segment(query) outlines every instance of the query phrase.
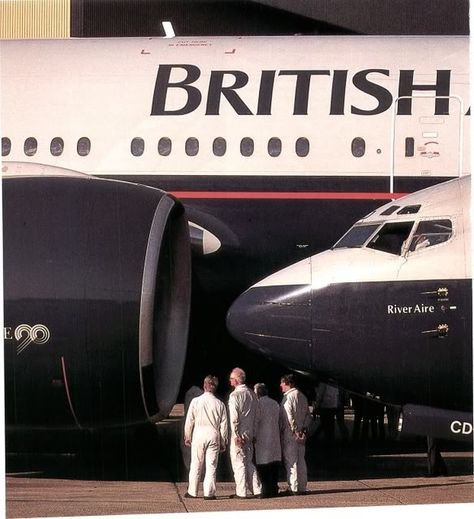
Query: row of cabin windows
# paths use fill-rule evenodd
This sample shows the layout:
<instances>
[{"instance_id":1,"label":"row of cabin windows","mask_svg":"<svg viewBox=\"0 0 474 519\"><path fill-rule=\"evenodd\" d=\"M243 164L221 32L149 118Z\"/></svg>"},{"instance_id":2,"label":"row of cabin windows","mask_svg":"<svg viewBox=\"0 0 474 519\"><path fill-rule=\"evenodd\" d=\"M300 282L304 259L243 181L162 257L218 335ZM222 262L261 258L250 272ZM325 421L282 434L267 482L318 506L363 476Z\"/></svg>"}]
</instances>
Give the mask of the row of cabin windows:
<instances>
[{"instance_id":1,"label":"row of cabin windows","mask_svg":"<svg viewBox=\"0 0 474 519\"><path fill-rule=\"evenodd\" d=\"M366 141L360 137L352 139L351 150L353 156L359 158L364 156L366 152ZM310 150L310 141L302 136L295 141L295 154L300 157L306 157ZM212 144L212 151L215 156L222 157L227 153L227 140L221 137L216 137ZM255 146L253 138L245 137L240 142L240 154L245 157L253 156ZM269 156L278 157L282 151L282 140L273 136L268 142L267 149ZM143 138L137 137L131 140L130 150L132 155L136 157L142 156L145 150L145 142ZM162 156L170 156L172 149L172 140L166 136L158 140L157 152ZM189 157L198 155L200 147L198 138L190 137L185 142L185 152ZM25 155L30 157L36 155L38 148L38 140L33 137L28 137L25 141L23 146ZM77 154L83 157L89 155L91 148L91 140L86 137L81 137L77 142ZM61 156L64 150L64 140L58 136L51 140L50 147L50 153L54 156ZM2 137L2 156L8 156L11 151L11 140L6 137ZM410 157L414 156L414 143L412 138L406 138L405 156Z\"/></svg>"},{"instance_id":2,"label":"row of cabin windows","mask_svg":"<svg viewBox=\"0 0 474 519\"><path fill-rule=\"evenodd\" d=\"M253 138L245 137L240 141L240 154L245 157L249 157L253 155L255 146ZM308 138L298 138L295 143L295 154L300 157L305 157L309 154L310 144ZM227 151L227 141L221 137L216 137L212 144L212 151L215 156L221 157L225 155ZM267 149L269 156L274 157L278 157L282 151L282 141L278 138L274 137L268 140ZM185 153L189 156L194 156L198 155L200 147L198 138L190 137L185 142ZM169 156L172 150L172 144L171 139L164 137L159 140L158 145L158 153L162 156ZM143 139L139 138L134 138L131 144L131 153L135 156L140 156L144 153L145 147L145 143Z\"/></svg>"},{"instance_id":3,"label":"row of cabin windows","mask_svg":"<svg viewBox=\"0 0 474 519\"><path fill-rule=\"evenodd\" d=\"M308 138L298 138L295 143L295 152L300 157L306 157L309 153L310 146ZM130 150L132 155L136 157L143 155L145 148L145 142L143 138L137 137L131 140ZM227 143L224 138L220 137L213 140L212 149L214 155L220 157L224 156L227 150ZM248 157L254 154L254 143L253 139L246 137L241 140L240 147L241 156ZM185 143L185 153L189 156L196 156L199 152L199 140L194 137L189 137ZM281 154L282 148L282 141L278 138L271 138L268 142L268 154L273 157L277 157ZM28 137L24 143L24 151L25 155L30 157L36 155L38 148L38 143L37 139L33 137ZM54 137L50 144L50 151L52 156L61 156L64 150L64 140L59 137ZM172 148L172 142L170 138L164 137L158 141L158 153L162 156L167 156L171 154ZM81 156L87 156L91 150L91 141L86 137L81 137L77 143L77 153ZM5 136L2 140L2 156L8 156L11 151L11 140Z\"/></svg>"},{"instance_id":4,"label":"row of cabin windows","mask_svg":"<svg viewBox=\"0 0 474 519\"><path fill-rule=\"evenodd\" d=\"M38 149L38 142L36 138L32 137L28 137L24 142L23 151L26 156L31 157L37 153ZM51 140L50 147L50 153L54 156L61 156L64 150L64 141L61 137L56 137ZM86 156L90 153L91 147L91 143L90 139L86 137L81 137L77 143L77 153L81 156ZM2 137L2 156L8 156L11 151L11 140L6 137Z\"/></svg>"}]
</instances>

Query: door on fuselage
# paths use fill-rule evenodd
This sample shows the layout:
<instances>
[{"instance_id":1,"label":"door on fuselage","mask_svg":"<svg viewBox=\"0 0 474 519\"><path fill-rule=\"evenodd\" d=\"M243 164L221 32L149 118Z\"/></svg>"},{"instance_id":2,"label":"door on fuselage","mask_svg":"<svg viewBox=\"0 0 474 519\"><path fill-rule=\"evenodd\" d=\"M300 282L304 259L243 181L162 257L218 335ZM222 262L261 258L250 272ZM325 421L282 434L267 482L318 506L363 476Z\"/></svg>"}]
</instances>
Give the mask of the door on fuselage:
<instances>
[{"instance_id":1,"label":"door on fuselage","mask_svg":"<svg viewBox=\"0 0 474 519\"><path fill-rule=\"evenodd\" d=\"M397 181L400 177L434 177L459 176L462 171L463 139L462 131L463 109L462 100L455 96L438 97L427 95L420 96L406 96L398 98L394 104L392 155L392 173L396 187Z\"/></svg>"}]
</instances>

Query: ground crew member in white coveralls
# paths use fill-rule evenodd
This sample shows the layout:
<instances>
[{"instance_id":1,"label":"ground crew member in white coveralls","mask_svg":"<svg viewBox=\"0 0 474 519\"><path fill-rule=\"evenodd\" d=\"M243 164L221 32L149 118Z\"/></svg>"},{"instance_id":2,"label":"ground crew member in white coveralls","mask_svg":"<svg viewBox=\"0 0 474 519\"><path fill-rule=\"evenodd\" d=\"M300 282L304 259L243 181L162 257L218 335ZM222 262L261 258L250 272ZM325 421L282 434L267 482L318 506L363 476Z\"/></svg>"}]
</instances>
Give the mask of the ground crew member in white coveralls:
<instances>
[{"instance_id":1,"label":"ground crew member in white coveralls","mask_svg":"<svg viewBox=\"0 0 474 519\"><path fill-rule=\"evenodd\" d=\"M282 443L283 458L287 474L288 488L287 493L292 494L302 494L306 493L307 481L307 468L305 458L305 451L306 433L304 427L309 412L308 401L304 394L295 388L295 380L293 374L282 376L280 386L283 394L283 398L280 405L281 413Z\"/></svg>"},{"instance_id":2,"label":"ground crew member in white coveralls","mask_svg":"<svg viewBox=\"0 0 474 519\"><path fill-rule=\"evenodd\" d=\"M185 438L185 445L191 446L191 461L189 473L189 485L185 497L196 498L198 494L198 488L201 474L205 464L205 475L203 485L204 499L216 499L216 473L219 453L225 450L228 439L228 424L225 404L214 396L218 385L218 378L208 374L204 380L203 386L204 392L201 396L192 399L186 418L184 434Z\"/></svg>"},{"instance_id":3,"label":"ground crew member in white coveralls","mask_svg":"<svg viewBox=\"0 0 474 519\"><path fill-rule=\"evenodd\" d=\"M255 394L245 384L246 377L244 370L235 367L230 374L229 382L234 389L230 395L228 403L231 435L230 440L230 457L236 485L236 494L230 497L243 498L250 497L250 494L260 497L261 491L261 484L253 461L255 428L255 422L257 403Z\"/></svg>"}]
</instances>

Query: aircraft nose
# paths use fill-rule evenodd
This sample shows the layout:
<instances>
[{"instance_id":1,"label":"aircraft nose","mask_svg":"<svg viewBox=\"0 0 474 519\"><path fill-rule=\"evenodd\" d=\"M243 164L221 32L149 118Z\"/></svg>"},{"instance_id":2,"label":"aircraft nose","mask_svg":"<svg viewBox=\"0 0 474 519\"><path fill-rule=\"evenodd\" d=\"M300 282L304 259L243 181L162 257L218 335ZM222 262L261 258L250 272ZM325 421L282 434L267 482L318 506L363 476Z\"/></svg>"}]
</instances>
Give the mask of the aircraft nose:
<instances>
[{"instance_id":1,"label":"aircraft nose","mask_svg":"<svg viewBox=\"0 0 474 519\"><path fill-rule=\"evenodd\" d=\"M302 366L309 366L311 362L311 264L309 260L305 260L270 276L247 290L233 303L227 314L227 327L233 337L248 348L273 360L280 362L286 366L298 368Z\"/></svg>"}]
</instances>

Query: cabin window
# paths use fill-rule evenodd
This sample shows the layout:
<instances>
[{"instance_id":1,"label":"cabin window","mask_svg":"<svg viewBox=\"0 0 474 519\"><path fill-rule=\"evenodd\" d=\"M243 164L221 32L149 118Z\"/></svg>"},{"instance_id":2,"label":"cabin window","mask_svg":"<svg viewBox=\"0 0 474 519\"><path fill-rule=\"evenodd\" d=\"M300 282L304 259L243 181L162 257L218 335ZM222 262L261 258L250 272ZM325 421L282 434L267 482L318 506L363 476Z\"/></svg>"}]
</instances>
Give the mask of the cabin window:
<instances>
[{"instance_id":1,"label":"cabin window","mask_svg":"<svg viewBox=\"0 0 474 519\"><path fill-rule=\"evenodd\" d=\"M395 222L393 223L388 223L383 226L370 241L367 246L369 248L396 255L400 255L404 244L409 236L415 222Z\"/></svg>"},{"instance_id":2,"label":"cabin window","mask_svg":"<svg viewBox=\"0 0 474 519\"><path fill-rule=\"evenodd\" d=\"M275 137L272 137L268 142L268 154L272 157L277 157L281 154L282 148L282 143L280 139Z\"/></svg>"},{"instance_id":3,"label":"cabin window","mask_svg":"<svg viewBox=\"0 0 474 519\"><path fill-rule=\"evenodd\" d=\"M310 144L308 139L303 137L297 139L295 145L295 149L297 156L301 157L305 157L309 154Z\"/></svg>"},{"instance_id":4,"label":"cabin window","mask_svg":"<svg viewBox=\"0 0 474 519\"><path fill-rule=\"evenodd\" d=\"M370 224L368 225L356 225L349 230L334 246L333 248L353 248L362 247L366 242L373 234L380 225L381 224Z\"/></svg>"},{"instance_id":5,"label":"cabin window","mask_svg":"<svg viewBox=\"0 0 474 519\"><path fill-rule=\"evenodd\" d=\"M351 146L353 156L359 158L365 155L366 148L366 144L364 139L360 137L357 137L353 139Z\"/></svg>"},{"instance_id":6,"label":"cabin window","mask_svg":"<svg viewBox=\"0 0 474 519\"><path fill-rule=\"evenodd\" d=\"M91 147L91 142L89 138L85 137L82 137L78 140L77 145L77 154L83 157L86 156L90 153Z\"/></svg>"},{"instance_id":7,"label":"cabin window","mask_svg":"<svg viewBox=\"0 0 474 519\"><path fill-rule=\"evenodd\" d=\"M141 138L137 137L131 140L131 152L134 157L142 156L144 152L145 146L144 140Z\"/></svg>"},{"instance_id":8,"label":"cabin window","mask_svg":"<svg viewBox=\"0 0 474 519\"><path fill-rule=\"evenodd\" d=\"M445 219L437 220L423 221L419 223L409 247L410 252L416 251L448 241L452 235L452 224L451 220Z\"/></svg>"},{"instance_id":9,"label":"cabin window","mask_svg":"<svg viewBox=\"0 0 474 519\"><path fill-rule=\"evenodd\" d=\"M199 143L198 139L194 137L191 137L186 140L185 145L185 151L188 156L196 156L199 152Z\"/></svg>"},{"instance_id":10,"label":"cabin window","mask_svg":"<svg viewBox=\"0 0 474 519\"><path fill-rule=\"evenodd\" d=\"M217 137L213 142L213 152L215 156L217 156L221 157L225 155L227 147L225 139L221 137Z\"/></svg>"},{"instance_id":11,"label":"cabin window","mask_svg":"<svg viewBox=\"0 0 474 519\"><path fill-rule=\"evenodd\" d=\"M242 156L248 157L252 155L254 151L254 140L248 137L246 137L241 140L240 147L240 151Z\"/></svg>"},{"instance_id":12,"label":"cabin window","mask_svg":"<svg viewBox=\"0 0 474 519\"><path fill-rule=\"evenodd\" d=\"M414 138L410 137L407 137L405 140L405 157L414 157Z\"/></svg>"},{"instance_id":13,"label":"cabin window","mask_svg":"<svg viewBox=\"0 0 474 519\"><path fill-rule=\"evenodd\" d=\"M53 156L61 156L64 150L64 143L63 139L59 137L54 137L56 138L53 138L50 144L50 151Z\"/></svg>"},{"instance_id":14,"label":"cabin window","mask_svg":"<svg viewBox=\"0 0 474 519\"><path fill-rule=\"evenodd\" d=\"M7 156L10 154L11 150L11 141L10 139L6 137L2 137L2 156Z\"/></svg>"},{"instance_id":15,"label":"cabin window","mask_svg":"<svg viewBox=\"0 0 474 519\"><path fill-rule=\"evenodd\" d=\"M33 137L30 137L25 140L24 145L24 151L25 155L30 156L34 156L36 153L38 148L38 144L37 140Z\"/></svg>"},{"instance_id":16,"label":"cabin window","mask_svg":"<svg viewBox=\"0 0 474 519\"><path fill-rule=\"evenodd\" d=\"M169 156L172 150L172 142L170 138L166 137L163 137L159 139L158 146L158 151L159 155L164 156Z\"/></svg>"}]
</instances>

